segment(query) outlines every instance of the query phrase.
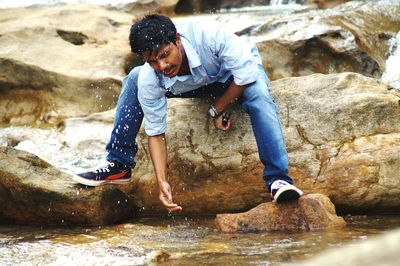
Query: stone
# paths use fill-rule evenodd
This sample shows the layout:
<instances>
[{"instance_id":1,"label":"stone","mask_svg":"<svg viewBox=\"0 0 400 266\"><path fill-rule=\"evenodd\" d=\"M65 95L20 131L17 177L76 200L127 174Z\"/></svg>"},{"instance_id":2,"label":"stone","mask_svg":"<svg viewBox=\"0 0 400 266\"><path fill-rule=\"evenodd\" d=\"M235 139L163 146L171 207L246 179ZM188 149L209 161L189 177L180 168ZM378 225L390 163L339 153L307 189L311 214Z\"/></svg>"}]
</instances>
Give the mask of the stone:
<instances>
[{"instance_id":1,"label":"stone","mask_svg":"<svg viewBox=\"0 0 400 266\"><path fill-rule=\"evenodd\" d=\"M350 0L305 0L304 3L304 4L311 5L316 5L319 7L317 8L322 8L326 9L327 8L331 8L337 5L341 4L345 2L352 1Z\"/></svg>"},{"instance_id":2,"label":"stone","mask_svg":"<svg viewBox=\"0 0 400 266\"><path fill-rule=\"evenodd\" d=\"M294 178L295 184L307 193L321 193L329 196L339 213L384 213L400 211L400 164L400 114L399 106L400 92L393 90L376 80L353 73L327 75L317 74L305 77L287 78L271 82L271 91L279 108L289 156L289 174ZM168 128L167 132L169 177L173 190L174 199L183 206L183 215L215 214L247 210L264 202L268 196L262 176L263 165L259 162L257 149L248 116L235 105L229 111L234 119L233 129L224 133L216 131L206 113L212 100L196 99L169 99L168 104ZM104 159L104 146L107 142L112 128L114 110L81 118L67 119L59 128L50 130L21 127L0 129L0 145L9 145L35 153L61 169L82 171L100 164L99 159ZM137 139L139 150L133 175L136 185L126 186L121 188L130 198L141 216L156 215L167 212L158 199L158 188L148 151L146 135L142 129ZM81 169L76 169L79 159Z\"/></svg>"},{"instance_id":3,"label":"stone","mask_svg":"<svg viewBox=\"0 0 400 266\"><path fill-rule=\"evenodd\" d=\"M71 176L59 170L37 157L29 153L6 147L0 147L0 223L6 223L30 225L105 225L125 221L133 216L135 211L128 196L115 186L107 186L95 188L89 188L77 184L73 181Z\"/></svg>"},{"instance_id":4,"label":"stone","mask_svg":"<svg viewBox=\"0 0 400 266\"><path fill-rule=\"evenodd\" d=\"M398 212L400 208L400 164L400 110L399 106L400 92L392 89L376 80L354 73L343 73L327 75L317 74L304 77L287 78L271 82L271 91L279 108L289 156L289 173L294 179L295 184L307 193L321 193L327 195L337 207L338 212ZM183 214L205 214L240 211L254 207L266 200L267 193L262 176L263 166L259 160L257 150L248 115L236 105L229 111L234 119L233 127L227 132L218 132L206 114L208 107L212 100L192 99L170 99L168 102L167 131L169 179L172 185L174 198L183 208ZM152 215L165 211L158 198L158 188L147 146L147 136L142 130L137 139L140 148L137 158L133 176L138 177L138 188L132 196L133 200L141 209L141 215Z\"/></svg>"},{"instance_id":5,"label":"stone","mask_svg":"<svg viewBox=\"0 0 400 266\"><path fill-rule=\"evenodd\" d=\"M161 13L169 15L174 15L176 5L180 0L138 0L140 1L135 1L124 3L118 4L116 8L121 11L127 12L133 14L137 16L145 15L151 13Z\"/></svg>"},{"instance_id":6,"label":"stone","mask_svg":"<svg viewBox=\"0 0 400 266\"><path fill-rule=\"evenodd\" d=\"M104 152L104 145L108 140L113 119L102 122L92 117L67 119L113 108L120 88L120 77L127 73L137 62L130 54L126 37L133 15L103 8L80 5L66 5L48 8L0 10L0 44L2 48L0 52L0 120L2 126L35 124L41 126L58 125L51 129L18 127L18 132L12 127L0 130L0 145L28 149L35 146L35 152L46 153L46 161L62 155L64 164L57 162L61 170L79 155L99 158ZM400 210L399 141L400 127L399 92L372 78L348 72L340 74L318 74L295 78L286 78L271 82L271 89L279 109L289 154L290 172L298 186L307 193L320 192L329 196L339 212L396 212ZM216 131L206 114L209 104L214 100L169 99L167 140L169 151L168 164L174 199L184 207L183 214L211 214L225 212L235 212L251 208L266 200L267 194L262 177L262 169L248 116L235 105L230 110L234 119L234 127L224 134ZM302 49L302 44L319 43L331 54L342 55L369 71L379 65L379 76L387 44L398 24L398 7L387 3L361 3L357 2L339 6L325 15L318 11L291 15L288 19L276 18L266 21L265 15L259 15L260 23L248 28L243 34L256 40L261 51L263 41L282 40L285 48L292 41ZM147 137L142 129L137 139L139 150L133 175L139 185L137 189L122 187L134 204L141 209L140 215L156 215L166 211L159 201L157 185L147 146ZM278 49L275 57L269 58L263 53L264 62L288 65L283 51ZM331 64L329 69L339 64L335 71L360 70L340 60ZM240 27L248 22L229 14L225 24L236 27L232 20L240 21ZM305 75L314 72L299 68L298 74ZM329 65L317 56L314 64ZM373 27L379 24L367 22L376 20L382 22L379 29ZM55 145L46 151L38 151L44 146L51 147L53 140ZM308 27L296 27L308 22L312 24ZM306 55L302 60L310 60L312 53ZM352 21L363 21L362 25L355 25ZM223 20L224 14L218 14L216 18ZM324 27L318 28L318 19ZM267 46L272 52L275 46ZM271 68L279 72L279 66ZM358 19L364 15L369 19ZM266 33L270 38L264 39Z\"/></svg>"},{"instance_id":7,"label":"stone","mask_svg":"<svg viewBox=\"0 0 400 266\"><path fill-rule=\"evenodd\" d=\"M398 229L391 230L386 232L381 235L372 237L366 240L353 241L349 244L339 247L329 249L311 259L302 262L289 264L295 266L335 266L339 265L344 266L362 266L369 265L392 266L397 266L399 263L398 253L400 249L400 230Z\"/></svg>"},{"instance_id":8,"label":"stone","mask_svg":"<svg viewBox=\"0 0 400 266\"><path fill-rule=\"evenodd\" d=\"M81 5L75 4L38 8L8 9L0 10L0 44L2 48L0 52L0 122L8 124L57 124L66 117L83 116L96 112L108 110L115 106L119 94L121 83L120 77L127 73L137 59L131 56L128 41L129 27L134 16L125 13L88 5Z\"/></svg>"},{"instance_id":9,"label":"stone","mask_svg":"<svg viewBox=\"0 0 400 266\"><path fill-rule=\"evenodd\" d=\"M300 197L298 201L294 201L289 203L279 204L270 202L261 204L244 213L226 214L217 214L215 221L216 227L222 232L254 232L277 231L313 231L330 229L344 227L346 223L343 218L336 215L335 208L332 202L325 195L319 194L309 194Z\"/></svg>"},{"instance_id":10,"label":"stone","mask_svg":"<svg viewBox=\"0 0 400 266\"><path fill-rule=\"evenodd\" d=\"M396 2L375 3L371 1L363 2L352 1L327 10L316 10L277 18L273 16L255 20L253 24L244 29L236 29L239 35L246 37L251 41L256 43L263 59L263 64L272 80L288 77L309 75L315 73L328 73L356 72L371 77L380 78L385 69L385 62L387 58L390 39L394 38L398 31L400 7Z\"/></svg>"}]
</instances>

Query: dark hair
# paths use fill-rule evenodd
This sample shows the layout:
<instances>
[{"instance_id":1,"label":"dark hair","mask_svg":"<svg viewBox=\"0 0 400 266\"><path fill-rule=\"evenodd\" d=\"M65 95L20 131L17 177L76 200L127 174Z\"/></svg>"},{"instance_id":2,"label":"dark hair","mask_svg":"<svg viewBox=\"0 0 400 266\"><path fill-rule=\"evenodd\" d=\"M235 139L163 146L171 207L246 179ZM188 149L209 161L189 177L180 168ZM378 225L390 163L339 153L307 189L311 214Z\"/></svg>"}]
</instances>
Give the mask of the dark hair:
<instances>
[{"instance_id":1,"label":"dark hair","mask_svg":"<svg viewBox=\"0 0 400 266\"><path fill-rule=\"evenodd\" d=\"M131 48L131 51L136 53L141 54L146 51L158 51L162 45L172 43L176 44L176 28L171 19L165 16L157 14L151 14L146 16L132 25L130 31L129 40Z\"/></svg>"}]
</instances>

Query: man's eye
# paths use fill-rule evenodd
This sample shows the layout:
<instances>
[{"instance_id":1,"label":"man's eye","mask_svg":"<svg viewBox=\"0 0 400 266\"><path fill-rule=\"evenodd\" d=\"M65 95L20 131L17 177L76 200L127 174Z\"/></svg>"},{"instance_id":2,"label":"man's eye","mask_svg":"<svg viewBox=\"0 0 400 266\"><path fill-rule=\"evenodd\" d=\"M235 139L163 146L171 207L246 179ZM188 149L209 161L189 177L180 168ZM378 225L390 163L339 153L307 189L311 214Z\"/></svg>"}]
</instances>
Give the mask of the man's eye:
<instances>
[{"instance_id":1,"label":"man's eye","mask_svg":"<svg viewBox=\"0 0 400 266\"><path fill-rule=\"evenodd\" d=\"M161 54L161 58L164 58L168 56L170 54L168 53L170 52L166 51Z\"/></svg>"}]
</instances>

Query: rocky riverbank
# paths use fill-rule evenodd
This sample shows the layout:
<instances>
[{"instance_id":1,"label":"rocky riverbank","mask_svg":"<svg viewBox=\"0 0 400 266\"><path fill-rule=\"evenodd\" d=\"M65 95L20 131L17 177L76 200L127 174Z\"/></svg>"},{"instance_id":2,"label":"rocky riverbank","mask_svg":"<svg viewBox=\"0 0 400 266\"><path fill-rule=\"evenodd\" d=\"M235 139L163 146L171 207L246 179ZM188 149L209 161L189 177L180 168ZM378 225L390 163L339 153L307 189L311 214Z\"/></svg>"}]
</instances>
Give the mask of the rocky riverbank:
<instances>
[{"instance_id":1,"label":"rocky riverbank","mask_svg":"<svg viewBox=\"0 0 400 266\"><path fill-rule=\"evenodd\" d=\"M214 15L176 18L177 22L187 19L217 19L244 37L256 42L262 55L264 64L272 80L271 91L279 107L290 160L290 172L298 186L307 193L323 193L329 197L340 213L398 212L400 208L400 124L399 91L378 80L385 70L385 60L389 54L390 41L399 32L399 6L389 0L377 4L372 2L349 2L324 11L314 8L284 15L267 17L261 12L238 14L219 13ZM140 61L130 54L127 39L130 23L142 13L128 13L117 9L75 4L40 8L0 10L0 118L0 145L33 152L59 169L71 171L99 162L112 125L114 108L121 84L120 78ZM261 176L262 166L259 162L255 143L247 115L235 106L230 110L235 120L234 128L226 134L216 133L206 113L209 100L174 99L169 102L168 120L169 170L175 198L184 208L183 215L213 214L248 210L268 200ZM158 191L148 153L145 133L141 130L138 139L140 149L131 184L117 188L129 202L128 213L136 212L139 216L158 215L166 213L158 199ZM3 203L11 198L9 183L3 184L0 196ZM125 217L116 215L114 219L100 218L92 223L115 222ZM10 161L2 166L1 175L9 177L8 166L14 162ZM66 186L71 186L66 175L55 173ZM22 171L13 174L27 179L27 173ZM99 197L93 189L94 201L101 202ZM233 22L243 20L243 25ZM14 152L6 151L7 157Z\"/></svg>"}]
</instances>

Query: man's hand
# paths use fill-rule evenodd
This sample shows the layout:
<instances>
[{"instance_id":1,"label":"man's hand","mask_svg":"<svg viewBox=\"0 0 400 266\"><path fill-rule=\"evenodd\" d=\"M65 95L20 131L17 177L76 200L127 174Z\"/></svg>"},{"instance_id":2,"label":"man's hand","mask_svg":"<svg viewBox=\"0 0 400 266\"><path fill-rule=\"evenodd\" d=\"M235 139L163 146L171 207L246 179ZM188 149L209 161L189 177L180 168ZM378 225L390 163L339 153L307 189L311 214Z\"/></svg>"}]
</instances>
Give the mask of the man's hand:
<instances>
[{"instance_id":1,"label":"man's hand","mask_svg":"<svg viewBox=\"0 0 400 266\"><path fill-rule=\"evenodd\" d=\"M214 126L218 129L223 131L227 131L231 126L232 124L232 120L225 111L223 114L214 119Z\"/></svg>"},{"instance_id":2,"label":"man's hand","mask_svg":"<svg viewBox=\"0 0 400 266\"><path fill-rule=\"evenodd\" d=\"M173 203L172 198L172 193L170 185L167 181L162 181L160 182L159 183L159 189L160 191L159 198L162 203L167 209L170 212L177 212L182 211L182 207L177 204Z\"/></svg>"}]
</instances>

